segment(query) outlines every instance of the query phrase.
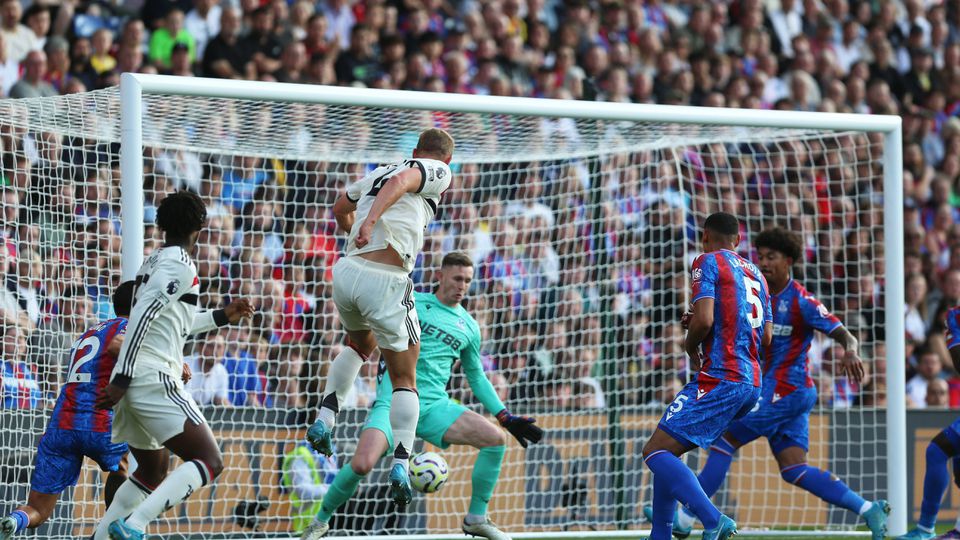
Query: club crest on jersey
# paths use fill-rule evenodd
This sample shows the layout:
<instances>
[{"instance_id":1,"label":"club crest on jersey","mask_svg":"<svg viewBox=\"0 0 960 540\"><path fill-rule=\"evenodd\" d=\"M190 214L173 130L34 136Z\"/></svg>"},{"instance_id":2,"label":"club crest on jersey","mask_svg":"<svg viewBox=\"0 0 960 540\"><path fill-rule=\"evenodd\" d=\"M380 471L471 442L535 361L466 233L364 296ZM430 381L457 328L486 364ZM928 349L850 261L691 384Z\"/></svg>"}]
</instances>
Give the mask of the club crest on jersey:
<instances>
[{"instance_id":1,"label":"club crest on jersey","mask_svg":"<svg viewBox=\"0 0 960 540\"><path fill-rule=\"evenodd\" d=\"M785 313L789 310L787 302L780 302L779 305L778 309L780 313Z\"/></svg>"},{"instance_id":2,"label":"club crest on jersey","mask_svg":"<svg viewBox=\"0 0 960 540\"><path fill-rule=\"evenodd\" d=\"M466 324L465 322L462 318L457 320L457 325L461 330L465 330Z\"/></svg>"},{"instance_id":3,"label":"club crest on jersey","mask_svg":"<svg viewBox=\"0 0 960 540\"><path fill-rule=\"evenodd\" d=\"M174 279L170 281L166 286L166 291L168 295L173 295L179 290L180 284L179 280Z\"/></svg>"},{"instance_id":4,"label":"club crest on jersey","mask_svg":"<svg viewBox=\"0 0 960 540\"><path fill-rule=\"evenodd\" d=\"M695 268L692 273L692 279L694 282L698 282L702 279L702 275L703 273L701 268Z\"/></svg>"}]
</instances>

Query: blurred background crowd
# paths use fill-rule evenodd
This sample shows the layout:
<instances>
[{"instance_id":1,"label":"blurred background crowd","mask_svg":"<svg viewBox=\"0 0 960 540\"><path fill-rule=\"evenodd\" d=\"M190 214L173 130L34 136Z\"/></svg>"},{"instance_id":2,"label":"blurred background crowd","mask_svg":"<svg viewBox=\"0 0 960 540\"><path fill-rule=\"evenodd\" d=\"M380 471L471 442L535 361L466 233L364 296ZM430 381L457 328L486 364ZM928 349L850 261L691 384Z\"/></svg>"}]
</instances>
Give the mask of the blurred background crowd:
<instances>
[{"instance_id":1,"label":"blurred background crowd","mask_svg":"<svg viewBox=\"0 0 960 540\"><path fill-rule=\"evenodd\" d=\"M38 1L0 0L0 95L21 99L69 94L115 86L124 72L576 100L903 115L908 367L907 400L911 407L960 407L960 378L951 365L944 341L944 312L960 301L960 16L960 0L739 0L735 1L593 0L195 0ZM718 208L744 217L745 234L777 223L803 233L807 257L798 277L861 338L869 377L860 383L833 374L837 352L828 340L817 338L809 354L824 408L886 405L881 139L860 133L764 144L717 144L554 161L455 165L455 177L413 275L419 289L428 290L441 255L453 249L467 250L476 262L476 281L467 305L485 331L485 367L498 392L510 403L566 409L604 409L615 389L618 404L663 406L689 377L678 319L687 301L686 269L697 249L696 221ZM318 380L342 343L329 290L330 270L344 244L328 211L337 192L372 168L371 164L218 155L182 149L148 148L145 165L147 250L157 249L161 235L151 224L159 199L176 189L192 189L206 199L210 220L195 256L207 308L243 295L255 298L259 312L252 324L201 337L187 357L194 375L189 387L200 404L298 408L316 401ZM108 296L120 277L119 174L116 148L0 121L2 206L0 263L4 408L43 407L54 399L74 339L89 325L112 315ZM306 146L323 135L304 112L250 119L241 110L211 111L209 121L226 148L244 133L271 128ZM365 406L373 400L376 362L367 362L348 406ZM539 137L577 141L576 122L543 120ZM457 376L450 385L460 399L472 399ZM169 132L174 144L191 136L182 129ZM436 114L427 121L443 127L449 119ZM751 256L748 233L741 251Z\"/></svg>"}]
</instances>

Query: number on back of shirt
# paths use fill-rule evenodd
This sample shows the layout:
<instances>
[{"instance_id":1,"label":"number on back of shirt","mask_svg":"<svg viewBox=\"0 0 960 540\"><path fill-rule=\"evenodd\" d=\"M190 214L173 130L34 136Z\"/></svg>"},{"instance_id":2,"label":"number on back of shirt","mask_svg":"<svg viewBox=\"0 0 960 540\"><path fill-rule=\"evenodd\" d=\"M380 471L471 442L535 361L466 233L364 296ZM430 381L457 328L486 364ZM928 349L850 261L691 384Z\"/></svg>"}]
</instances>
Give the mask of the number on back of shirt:
<instances>
[{"instance_id":1,"label":"number on back of shirt","mask_svg":"<svg viewBox=\"0 0 960 540\"><path fill-rule=\"evenodd\" d=\"M74 345L69 356L73 362L67 377L66 384L91 382L91 373L79 373L80 367L99 356L101 344L100 339L96 336L91 336L82 340L78 340ZM76 355L82 352L81 357Z\"/></svg>"},{"instance_id":2,"label":"number on back of shirt","mask_svg":"<svg viewBox=\"0 0 960 540\"><path fill-rule=\"evenodd\" d=\"M744 283L747 301L752 307L751 311L747 316L749 323L752 328L758 328L762 326L764 318L763 305L760 296L762 289L761 283L744 275Z\"/></svg>"}]
</instances>

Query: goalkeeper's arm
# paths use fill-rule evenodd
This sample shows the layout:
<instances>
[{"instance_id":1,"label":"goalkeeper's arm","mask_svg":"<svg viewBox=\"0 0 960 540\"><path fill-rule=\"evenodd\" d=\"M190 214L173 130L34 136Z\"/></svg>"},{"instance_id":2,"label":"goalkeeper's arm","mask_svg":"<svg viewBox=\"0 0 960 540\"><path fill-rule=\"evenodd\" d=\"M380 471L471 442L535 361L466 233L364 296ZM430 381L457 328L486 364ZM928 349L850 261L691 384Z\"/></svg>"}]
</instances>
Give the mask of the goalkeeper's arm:
<instances>
[{"instance_id":1,"label":"goalkeeper's arm","mask_svg":"<svg viewBox=\"0 0 960 540\"><path fill-rule=\"evenodd\" d=\"M471 340L461 353L461 365L473 393L481 402L488 412L495 415L499 423L511 433L525 449L529 443L536 443L540 441L543 435L542 429L535 425L535 418L513 415L503 404L492 385L483 372L479 350L479 329L476 338Z\"/></svg>"}]
</instances>

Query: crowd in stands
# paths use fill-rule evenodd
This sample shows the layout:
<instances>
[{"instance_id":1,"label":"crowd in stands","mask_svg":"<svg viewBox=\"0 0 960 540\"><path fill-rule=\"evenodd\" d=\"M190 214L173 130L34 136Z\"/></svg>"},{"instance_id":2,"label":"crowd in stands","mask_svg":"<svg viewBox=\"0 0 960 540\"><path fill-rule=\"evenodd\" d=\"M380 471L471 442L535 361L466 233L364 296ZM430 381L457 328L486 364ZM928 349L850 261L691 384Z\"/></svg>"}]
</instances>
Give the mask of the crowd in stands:
<instances>
[{"instance_id":1,"label":"crowd in stands","mask_svg":"<svg viewBox=\"0 0 960 540\"><path fill-rule=\"evenodd\" d=\"M901 115L903 119L908 364L908 403L913 407L960 407L960 378L951 366L944 339L944 311L960 300L960 2L924 0L738 0L732 1L602 0L123 0L115 2L0 0L0 94L14 98L49 97L107 88L127 72L574 100ZM682 149L608 155L601 159L460 165L413 275L419 288L428 290L442 253L462 248L476 260L476 281L467 305L485 333L485 369L506 401L566 409L602 409L615 397L618 405L664 405L690 376L681 344L690 256L696 252L696 220L719 208L744 217L745 234L777 223L803 233L807 253L800 278L859 335L869 375L860 385L835 372L838 352L826 338L815 340L810 361L826 408L886 405L881 138L849 134L766 144L710 144ZM258 313L252 324L200 337L186 358L194 373L189 388L199 403L222 406L302 407L317 402L318 382L343 341L329 292L330 270L344 244L328 210L338 190L370 169L358 164L218 156L185 150L148 148L145 163L147 251L158 248L162 237L152 224L158 200L175 189L193 189L208 203L209 223L195 255L206 308L243 296L255 297ZM55 397L73 341L86 326L111 316L109 293L120 282L119 175L116 149L0 120L2 206L0 263L4 408L40 407ZM208 119L222 131L259 129L275 120L240 118L234 109ZM376 362L367 362L348 406L366 406L374 397ZM576 124L544 124L549 137L577 138ZM302 117L292 136L318 137ZM450 387L464 401L472 399L457 376ZM741 251L751 256L748 233Z\"/></svg>"}]
</instances>

